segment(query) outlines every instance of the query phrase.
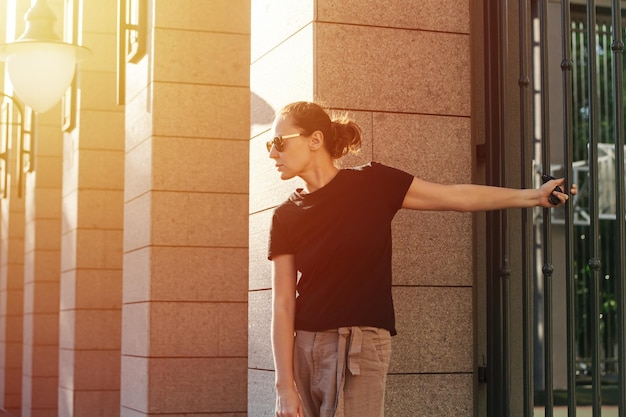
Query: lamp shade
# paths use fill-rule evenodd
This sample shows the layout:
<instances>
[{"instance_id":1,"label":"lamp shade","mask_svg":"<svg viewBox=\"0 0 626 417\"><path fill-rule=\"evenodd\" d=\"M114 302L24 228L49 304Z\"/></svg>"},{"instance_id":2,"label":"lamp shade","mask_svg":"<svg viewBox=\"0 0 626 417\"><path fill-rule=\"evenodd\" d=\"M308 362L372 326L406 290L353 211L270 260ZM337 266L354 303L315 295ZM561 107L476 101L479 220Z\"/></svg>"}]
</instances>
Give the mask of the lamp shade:
<instances>
[{"instance_id":1,"label":"lamp shade","mask_svg":"<svg viewBox=\"0 0 626 417\"><path fill-rule=\"evenodd\" d=\"M27 105L39 113L46 112L58 102L73 80L76 64L74 46L60 42L17 42L7 47L6 65L8 74L16 95Z\"/></svg>"}]
</instances>

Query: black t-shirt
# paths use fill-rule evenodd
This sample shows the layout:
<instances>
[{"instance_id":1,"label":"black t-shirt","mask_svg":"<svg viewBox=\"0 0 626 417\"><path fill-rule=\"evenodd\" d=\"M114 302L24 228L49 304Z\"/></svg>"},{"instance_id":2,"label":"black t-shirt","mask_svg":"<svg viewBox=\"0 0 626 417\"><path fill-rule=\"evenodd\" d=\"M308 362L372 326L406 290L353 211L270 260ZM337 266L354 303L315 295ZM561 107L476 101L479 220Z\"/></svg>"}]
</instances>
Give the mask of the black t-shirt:
<instances>
[{"instance_id":1,"label":"black t-shirt","mask_svg":"<svg viewBox=\"0 0 626 417\"><path fill-rule=\"evenodd\" d=\"M295 328L299 330L318 331L351 326L370 326L387 329L396 335L394 311L391 291L392 281L391 264L392 252L391 221L400 207L414 176L404 172L375 162L360 167L340 170L333 180L321 189L309 194L303 194L300 188L274 211L270 233L269 258L282 254L295 254L296 269L300 272L297 289Z\"/></svg>"}]
</instances>

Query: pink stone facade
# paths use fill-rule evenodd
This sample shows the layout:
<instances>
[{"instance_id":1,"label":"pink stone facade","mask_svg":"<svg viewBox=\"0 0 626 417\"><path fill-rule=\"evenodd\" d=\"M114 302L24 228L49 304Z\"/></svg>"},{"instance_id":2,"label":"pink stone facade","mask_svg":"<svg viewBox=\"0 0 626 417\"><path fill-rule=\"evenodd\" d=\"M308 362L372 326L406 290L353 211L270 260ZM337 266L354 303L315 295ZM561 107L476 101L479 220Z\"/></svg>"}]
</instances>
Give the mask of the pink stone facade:
<instances>
[{"instance_id":1,"label":"pink stone facade","mask_svg":"<svg viewBox=\"0 0 626 417\"><path fill-rule=\"evenodd\" d=\"M10 151L8 196L0 201L0 409L16 417L100 417L183 416L257 417L274 416L273 366L270 343L270 265L266 258L268 229L272 210L300 183L296 179L281 183L265 151L274 111L294 100L317 100L332 108L349 111L364 130L365 140L361 153L342 162L348 166L374 160L401 168L425 179L446 182L472 182L475 178L472 74L473 16L470 0L375 1L371 0L147 0L144 54L125 64L124 104L117 103L118 10L110 0L46 0L57 17L56 32L61 35L71 24L68 11L78 2L76 41L92 50L90 58L78 66L75 97L36 117L36 170L26 175L23 197L17 194L15 141ZM475 265L473 217L469 214L400 212L394 222L394 292L399 334L394 340L386 406L386 417L474 416L479 402L475 382ZM0 26L7 42L22 34L29 0L17 0L15 11L4 2L0 7ZM69 110L75 119L69 129L62 120ZM11 84L1 71L3 90L10 95Z\"/></svg>"}]
</instances>

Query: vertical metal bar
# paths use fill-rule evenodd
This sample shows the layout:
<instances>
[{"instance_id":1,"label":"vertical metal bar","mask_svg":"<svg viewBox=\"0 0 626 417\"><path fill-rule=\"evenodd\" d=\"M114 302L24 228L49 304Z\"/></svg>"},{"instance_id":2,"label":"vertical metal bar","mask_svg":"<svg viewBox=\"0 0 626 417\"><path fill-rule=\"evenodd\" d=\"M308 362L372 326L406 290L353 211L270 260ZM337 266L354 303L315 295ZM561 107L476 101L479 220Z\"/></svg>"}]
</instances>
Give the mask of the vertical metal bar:
<instances>
[{"instance_id":1,"label":"vertical metal bar","mask_svg":"<svg viewBox=\"0 0 626 417\"><path fill-rule=\"evenodd\" d=\"M590 232L591 236L589 264L592 278L591 287L591 321L592 343L592 403L593 417L601 417L601 382L600 341L600 273L601 263L599 253L599 221L598 198L598 150L599 128L599 101L597 88L598 84L596 40L596 0L587 0L587 41L588 65L589 128L589 152L590 216Z\"/></svg>"},{"instance_id":2,"label":"vertical metal bar","mask_svg":"<svg viewBox=\"0 0 626 417\"><path fill-rule=\"evenodd\" d=\"M565 268L566 286L567 366L567 395L568 417L576 417L576 357L575 344L576 318L575 314L576 294L575 272L573 265L574 256L573 239L573 200L565 206L565 255L566 263ZM571 44L572 40L571 29L570 0L563 0L561 4L561 17L562 61L561 65L562 73L563 105L563 141L564 145L566 186L570 186L574 182L573 169L573 141L572 118L572 71L573 65L571 57Z\"/></svg>"},{"instance_id":3,"label":"vertical metal bar","mask_svg":"<svg viewBox=\"0 0 626 417\"><path fill-rule=\"evenodd\" d=\"M524 417L532 417L534 413L533 364L533 347L534 343L533 336L534 323L533 312L533 291L532 266L530 262L532 258L532 240L528 238L532 235L532 211L527 209L522 211L522 280L523 290L522 294L523 324L523 409ZM532 181L532 172L526 168L532 158L532 149L528 149L532 144L531 116L532 92L530 88L530 61L531 31L530 8L529 0L519 0L519 38L520 46L519 67L520 77L518 83L520 87L520 147L522 164L521 183L521 188L530 188Z\"/></svg>"},{"instance_id":4,"label":"vertical metal bar","mask_svg":"<svg viewBox=\"0 0 626 417\"><path fill-rule=\"evenodd\" d=\"M544 377L545 401L545 417L553 417L554 409L553 376L553 347L552 278L553 274L552 255L551 216L551 209L544 209L542 229L543 243L542 247L543 265L542 269L544 281L544 363L545 373ZM548 58L549 54L548 47L548 21L547 0L543 0L539 11L540 33L541 79L541 109L542 113L541 126L542 141L541 145L542 159L542 168L545 174L550 174L550 164L549 105L549 83Z\"/></svg>"},{"instance_id":5,"label":"vertical metal bar","mask_svg":"<svg viewBox=\"0 0 626 417\"><path fill-rule=\"evenodd\" d=\"M612 43L611 47L613 55L612 63L613 89L614 138L615 144L616 204L617 248L616 265L617 277L616 292L618 309L617 313L618 361L617 366L618 380L619 416L626 416L626 289L623 276L626 276L626 249L625 245L626 235L626 208L625 163L624 150L625 142L624 138L623 71L623 56L624 48L621 15L622 6L620 0L612 0Z\"/></svg>"},{"instance_id":6,"label":"vertical metal bar","mask_svg":"<svg viewBox=\"0 0 626 417\"><path fill-rule=\"evenodd\" d=\"M504 392L503 399L503 412L502 417L510 417L511 379L510 340L511 322L510 281L511 274L510 259L510 245L508 217L508 210L501 210L501 220L500 239L501 243L500 250L501 268L500 272L502 308L502 364L503 371L502 388ZM508 176L506 159L507 155L506 143L502 138L507 138L506 124L502 121L506 120L508 97L508 88L502 85L500 89L500 120L498 140L500 144L500 153L499 157L502 162L499 174L498 185L505 186ZM508 32L509 28L508 19L508 1L501 1L500 14L500 79L505 85L508 78L508 55L507 51L509 43Z\"/></svg>"},{"instance_id":7,"label":"vertical metal bar","mask_svg":"<svg viewBox=\"0 0 626 417\"><path fill-rule=\"evenodd\" d=\"M603 75L598 81L598 91L601 96L600 114L603 119L600 124L600 126L604 125L608 126L610 122L609 113L610 113L609 106L609 85L608 87L609 79L609 54L606 47L608 44L606 24L603 23L600 27L600 35L599 40L602 53L599 58L600 58L602 63L601 68ZM601 143L609 143L609 129L602 129L601 134L599 138ZM602 80L604 80L604 85L602 85Z\"/></svg>"},{"instance_id":8,"label":"vertical metal bar","mask_svg":"<svg viewBox=\"0 0 626 417\"><path fill-rule=\"evenodd\" d=\"M487 354L488 358L487 377L487 411L489 417L499 417L504 416L506 405L504 397L509 394L503 389L502 384L504 380L503 345L503 319L501 267L501 211L495 211L486 213L486 218L488 230L492 230L487 248L487 256L491 261L488 269L487 284L487 313L488 327ZM495 185L499 183L501 165L500 150L502 144L500 140L500 126L502 122L501 89L501 60L497 58L503 53L500 44L501 16L500 12L501 2L507 0L485 1L485 56L486 60L485 73L485 105L490 116L486 121L485 128L488 163L486 167L486 176L488 184Z\"/></svg>"}]
</instances>

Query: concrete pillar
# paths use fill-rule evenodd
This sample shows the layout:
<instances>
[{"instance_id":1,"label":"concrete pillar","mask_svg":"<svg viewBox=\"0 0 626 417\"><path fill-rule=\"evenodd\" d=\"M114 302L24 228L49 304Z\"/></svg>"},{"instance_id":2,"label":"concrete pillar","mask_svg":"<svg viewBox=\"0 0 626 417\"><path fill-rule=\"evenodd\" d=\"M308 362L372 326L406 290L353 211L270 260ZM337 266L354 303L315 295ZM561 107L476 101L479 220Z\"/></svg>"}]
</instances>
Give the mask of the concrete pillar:
<instances>
[{"instance_id":1,"label":"concrete pillar","mask_svg":"<svg viewBox=\"0 0 626 417\"><path fill-rule=\"evenodd\" d=\"M60 124L60 106L56 106L43 115L37 116L37 138L35 172L28 174L25 193L25 221L26 225L24 263L24 326L22 392L22 417L41 417L56 416L58 408L59 310L61 235L61 199L63 135Z\"/></svg>"},{"instance_id":2,"label":"concrete pillar","mask_svg":"<svg viewBox=\"0 0 626 417\"><path fill-rule=\"evenodd\" d=\"M0 217L2 221L0 228L1 243L0 250L0 407L18 417L21 413L22 389L22 361L24 286L24 199L18 198L17 169L17 130L13 125L9 130L9 142L8 147L4 144L0 145L3 151L9 152L9 164L2 167L2 175L8 172L7 182L3 184L7 197L0 202ZM24 31L24 23L21 18L29 7L29 2L23 0L15 2L14 8L7 9L6 20L8 28L13 28L12 32L6 31L6 42L12 42ZM7 77L4 81L3 92L10 96L14 95L11 85ZM10 123L16 123L18 118L14 115Z\"/></svg>"},{"instance_id":3,"label":"concrete pillar","mask_svg":"<svg viewBox=\"0 0 626 417\"><path fill-rule=\"evenodd\" d=\"M2 246L0 250L0 408L10 412L16 416L20 416L21 406L22 347L23 335L23 286L24 234L24 205L23 200L17 198L15 183L13 183L7 199L0 201L2 217L5 221L0 231L2 239ZM15 163L17 158L11 158L10 162Z\"/></svg>"},{"instance_id":4,"label":"concrete pillar","mask_svg":"<svg viewBox=\"0 0 626 417\"><path fill-rule=\"evenodd\" d=\"M150 2L147 53L134 64L127 64L126 95L126 156L124 226L124 283L121 416L128 417L155 415L246 416L247 392L247 299L249 87L249 0L211 1L178 0L174 2Z\"/></svg>"},{"instance_id":5,"label":"concrete pillar","mask_svg":"<svg viewBox=\"0 0 626 417\"><path fill-rule=\"evenodd\" d=\"M124 111L116 102L116 8L107 0L82 1L82 31L77 32L78 41L92 50L92 55L79 66L78 81L80 87L74 104L77 113L75 127L64 137L62 251L61 274L59 380L59 417L114 417L119 415L121 327L124 149Z\"/></svg>"}]
</instances>

